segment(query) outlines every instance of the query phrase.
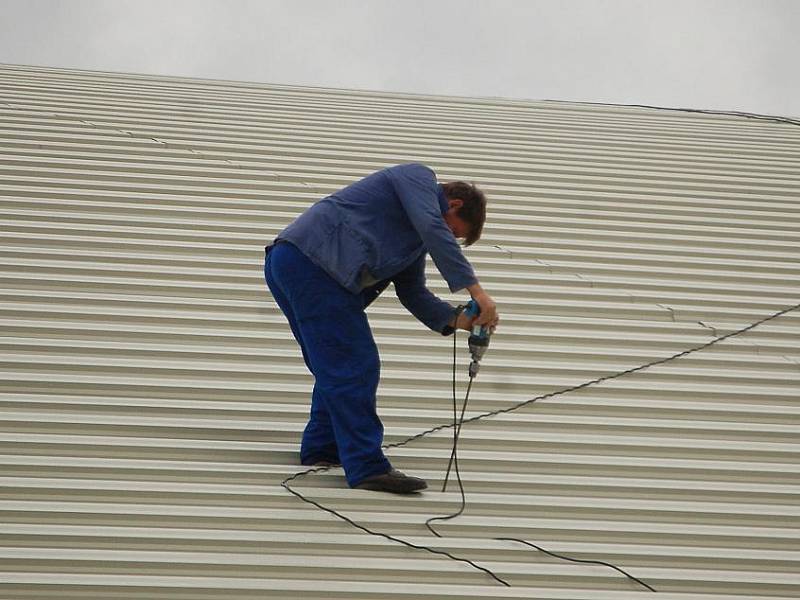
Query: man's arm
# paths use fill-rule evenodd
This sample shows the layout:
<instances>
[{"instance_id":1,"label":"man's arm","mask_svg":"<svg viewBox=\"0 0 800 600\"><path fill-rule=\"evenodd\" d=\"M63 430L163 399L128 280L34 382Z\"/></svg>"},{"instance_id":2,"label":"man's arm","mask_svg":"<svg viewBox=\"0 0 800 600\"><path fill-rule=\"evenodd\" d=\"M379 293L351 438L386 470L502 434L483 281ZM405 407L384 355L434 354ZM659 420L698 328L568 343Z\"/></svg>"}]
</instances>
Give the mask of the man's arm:
<instances>
[{"instance_id":1,"label":"man's arm","mask_svg":"<svg viewBox=\"0 0 800 600\"><path fill-rule=\"evenodd\" d=\"M455 310L453 306L437 297L426 288L425 265L425 252L408 267L393 278L396 293L401 302L415 317L432 330L445 334L452 333L452 328L448 329L448 326L453 319Z\"/></svg>"},{"instance_id":2,"label":"man's arm","mask_svg":"<svg viewBox=\"0 0 800 600\"><path fill-rule=\"evenodd\" d=\"M432 170L422 164L410 164L391 168L387 172L408 218L422 240L426 250L430 255L439 271L447 283L451 292L455 292L477 283L477 278L472 267L465 257L452 232L444 220L436 191L437 187L435 175Z\"/></svg>"},{"instance_id":3,"label":"man's arm","mask_svg":"<svg viewBox=\"0 0 800 600\"><path fill-rule=\"evenodd\" d=\"M496 304L480 285L472 267L465 257L452 232L444 221L436 192L436 181L434 172L423 164L411 164L387 169L393 184L407 215L421 238L438 269L447 282L452 293L466 288L482 310L474 324L496 327L499 321ZM453 320L451 327L461 326Z\"/></svg>"},{"instance_id":4,"label":"man's arm","mask_svg":"<svg viewBox=\"0 0 800 600\"><path fill-rule=\"evenodd\" d=\"M425 254L422 254L414 263L393 278L397 295L403 305L417 318L432 330L448 335L452 333L455 328L470 330L474 324L487 324L494 330L499 321L493 301L478 284L472 286L470 292L481 307L481 316L487 316L482 323L478 318L466 316L463 312L456 316L454 307L441 299L427 289L425 273ZM475 296L482 298L480 302Z\"/></svg>"}]
</instances>

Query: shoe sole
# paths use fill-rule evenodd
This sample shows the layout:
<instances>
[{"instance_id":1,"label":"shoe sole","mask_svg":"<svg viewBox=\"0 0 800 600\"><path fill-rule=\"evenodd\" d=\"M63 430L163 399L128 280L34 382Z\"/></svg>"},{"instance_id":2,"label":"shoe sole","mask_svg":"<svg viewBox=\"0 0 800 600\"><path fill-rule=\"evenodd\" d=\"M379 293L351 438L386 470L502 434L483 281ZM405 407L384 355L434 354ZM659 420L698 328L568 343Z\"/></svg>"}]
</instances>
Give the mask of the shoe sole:
<instances>
[{"instance_id":1,"label":"shoe sole","mask_svg":"<svg viewBox=\"0 0 800 600\"><path fill-rule=\"evenodd\" d=\"M428 488L427 483L423 482L420 484L411 484L404 486L393 487L385 485L386 484L366 482L356 486L356 489L385 492L399 494L408 494L418 492Z\"/></svg>"}]
</instances>

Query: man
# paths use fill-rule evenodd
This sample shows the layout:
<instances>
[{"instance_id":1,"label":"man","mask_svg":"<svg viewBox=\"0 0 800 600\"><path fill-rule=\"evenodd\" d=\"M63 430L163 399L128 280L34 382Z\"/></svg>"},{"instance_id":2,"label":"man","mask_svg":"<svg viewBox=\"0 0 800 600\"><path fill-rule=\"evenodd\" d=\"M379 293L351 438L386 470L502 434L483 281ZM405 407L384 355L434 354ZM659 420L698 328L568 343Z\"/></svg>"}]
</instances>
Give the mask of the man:
<instances>
[{"instance_id":1,"label":"man","mask_svg":"<svg viewBox=\"0 0 800 600\"><path fill-rule=\"evenodd\" d=\"M309 421L303 433L300 458L303 465L343 465L349 487L408 494L428 487L425 481L394 470L382 451L383 426L375 410L380 368L378 352L364 310L392 282L402 304L427 327L448 336L456 328L469 329L474 322L494 328L499 323L495 303L482 288L456 240L462 238L467 246L480 238L485 217L485 196L472 185L461 182L438 184L433 170L421 164L405 164L381 170L315 203L279 234L266 249L265 278L270 291L289 322L292 331L301 348L306 365L315 378ZM425 287L425 256L429 254L453 293L465 288L482 309L477 319L455 314L454 307L438 298Z\"/></svg>"}]
</instances>

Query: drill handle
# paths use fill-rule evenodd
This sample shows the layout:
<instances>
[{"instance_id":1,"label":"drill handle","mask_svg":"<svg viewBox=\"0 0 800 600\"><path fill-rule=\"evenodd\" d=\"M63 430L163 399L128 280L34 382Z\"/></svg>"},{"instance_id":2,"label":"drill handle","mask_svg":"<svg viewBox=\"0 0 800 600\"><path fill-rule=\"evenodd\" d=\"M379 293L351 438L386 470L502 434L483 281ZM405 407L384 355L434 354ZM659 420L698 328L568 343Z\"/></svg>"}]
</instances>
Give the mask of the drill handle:
<instances>
[{"instance_id":1,"label":"drill handle","mask_svg":"<svg viewBox=\"0 0 800 600\"><path fill-rule=\"evenodd\" d=\"M471 299L466 305L464 309L464 314L469 317L476 317L481 313L480 307L476 301Z\"/></svg>"},{"instance_id":2,"label":"drill handle","mask_svg":"<svg viewBox=\"0 0 800 600\"><path fill-rule=\"evenodd\" d=\"M471 317L476 317L481 313L480 307L475 300L470 300L467 304L464 310L464 315ZM485 326L474 325L471 332L471 337L474 336L477 338L489 338L489 328Z\"/></svg>"}]
</instances>

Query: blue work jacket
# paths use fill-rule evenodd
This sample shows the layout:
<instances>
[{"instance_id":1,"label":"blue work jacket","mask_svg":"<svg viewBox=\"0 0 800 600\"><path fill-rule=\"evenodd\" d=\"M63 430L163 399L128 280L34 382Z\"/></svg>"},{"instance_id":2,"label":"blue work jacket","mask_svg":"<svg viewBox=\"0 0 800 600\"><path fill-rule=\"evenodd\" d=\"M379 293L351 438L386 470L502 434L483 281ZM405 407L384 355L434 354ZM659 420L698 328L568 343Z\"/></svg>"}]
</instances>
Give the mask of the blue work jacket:
<instances>
[{"instance_id":1,"label":"blue work jacket","mask_svg":"<svg viewBox=\"0 0 800 600\"><path fill-rule=\"evenodd\" d=\"M463 254L461 248L443 218L449 207L441 185L437 183L435 173L425 165L414 163L382 169L334 193L311 206L277 236L275 242L283 240L293 244L351 293L363 295L368 306L392 281L399 299L410 312L431 329L444 333L453 331L447 325L454 315L453 307L430 292L425 285L425 257L429 253L452 293L478 282L474 270Z\"/></svg>"}]
</instances>

